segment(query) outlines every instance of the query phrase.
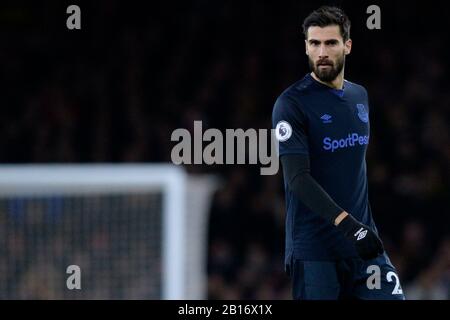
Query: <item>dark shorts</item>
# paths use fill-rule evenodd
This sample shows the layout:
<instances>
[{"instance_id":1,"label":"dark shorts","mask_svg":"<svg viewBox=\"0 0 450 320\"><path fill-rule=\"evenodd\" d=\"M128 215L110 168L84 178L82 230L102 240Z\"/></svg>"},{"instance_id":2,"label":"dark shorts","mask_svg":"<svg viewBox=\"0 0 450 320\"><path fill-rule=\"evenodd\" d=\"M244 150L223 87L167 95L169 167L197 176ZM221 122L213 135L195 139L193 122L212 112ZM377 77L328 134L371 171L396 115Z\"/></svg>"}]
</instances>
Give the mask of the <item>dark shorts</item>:
<instances>
[{"instance_id":1,"label":"dark shorts","mask_svg":"<svg viewBox=\"0 0 450 320\"><path fill-rule=\"evenodd\" d=\"M405 300L397 273L386 254L383 254L372 260L364 261L358 258L353 258L336 261L308 261L293 259L287 267L287 271L292 280L292 290L293 298L297 300L325 300L348 299L368 299L391 300Z\"/></svg>"}]
</instances>

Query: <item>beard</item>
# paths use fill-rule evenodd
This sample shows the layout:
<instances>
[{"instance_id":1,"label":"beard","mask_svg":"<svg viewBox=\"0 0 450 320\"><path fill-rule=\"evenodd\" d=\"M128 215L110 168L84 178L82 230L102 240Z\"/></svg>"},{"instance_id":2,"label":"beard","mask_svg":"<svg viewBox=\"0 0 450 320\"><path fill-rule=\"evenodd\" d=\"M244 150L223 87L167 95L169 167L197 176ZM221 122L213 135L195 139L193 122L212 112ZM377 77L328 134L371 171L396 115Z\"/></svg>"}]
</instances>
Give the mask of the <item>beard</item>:
<instances>
[{"instance_id":1,"label":"beard","mask_svg":"<svg viewBox=\"0 0 450 320\"><path fill-rule=\"evenodd\" d=\"M345 62L345 53L336 60L336 63L334 63L330 60L326 59L319 61L315 64L308 56L309 64L310 68L321 81L326 82L331 82L336 79L336 78L341 72L344 66ZM326 64L331 67L325 68L320 68L319 65L322 64Z\"/></svg>"}]
</instances>

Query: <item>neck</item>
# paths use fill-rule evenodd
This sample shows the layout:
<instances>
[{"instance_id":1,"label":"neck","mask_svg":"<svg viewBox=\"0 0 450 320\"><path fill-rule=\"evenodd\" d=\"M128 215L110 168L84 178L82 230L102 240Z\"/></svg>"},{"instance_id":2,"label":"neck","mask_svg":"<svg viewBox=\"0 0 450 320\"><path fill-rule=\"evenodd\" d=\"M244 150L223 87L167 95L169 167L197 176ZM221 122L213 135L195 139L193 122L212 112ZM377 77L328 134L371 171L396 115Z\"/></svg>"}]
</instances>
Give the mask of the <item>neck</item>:
<instances>
[{"instance_id":1,"label":"neck","mask_svg":"<svg viewBox=\"0 0 450 320\"><path fill-rule=\"evenodd\" d=\"M311 76L317 81L325 85L335 89L340 89L340 91L343 87L344 79L344 70L342 70L335 79L330 82L326 82L322 81L318 78L314 72L311 72Z\"/></svg>"}]
</instances>

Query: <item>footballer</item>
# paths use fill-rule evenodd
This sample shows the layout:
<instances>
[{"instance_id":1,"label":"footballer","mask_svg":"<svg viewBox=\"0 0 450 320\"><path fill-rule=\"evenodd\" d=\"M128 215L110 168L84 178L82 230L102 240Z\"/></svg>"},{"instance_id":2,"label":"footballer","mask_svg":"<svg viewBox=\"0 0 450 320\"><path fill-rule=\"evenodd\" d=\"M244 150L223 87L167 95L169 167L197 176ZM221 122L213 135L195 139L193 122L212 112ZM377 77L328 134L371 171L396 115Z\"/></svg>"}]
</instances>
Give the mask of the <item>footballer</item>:
<instances>
[{"instance_id":1,"label":"footballer","mask_svg":"<svg viewBox=\"0 0 450 320\"><path fill-rule=\"evenodd\" d=\"M293 299L309 300L324 299L378 299L405 300L396 270L385 251L373 218L368 197L367 169L365 157L370 138L369 105L368 94L364 87L344 79L345 57L351 53L350 20L340 8L325 6L314 11L304 20L303 27L306 51L311 72L285 90L276 100L272 115L272 123L279 146L279 155L283 170L286 204L285 267L292 280Z\"/></svg>"}]
</instances>

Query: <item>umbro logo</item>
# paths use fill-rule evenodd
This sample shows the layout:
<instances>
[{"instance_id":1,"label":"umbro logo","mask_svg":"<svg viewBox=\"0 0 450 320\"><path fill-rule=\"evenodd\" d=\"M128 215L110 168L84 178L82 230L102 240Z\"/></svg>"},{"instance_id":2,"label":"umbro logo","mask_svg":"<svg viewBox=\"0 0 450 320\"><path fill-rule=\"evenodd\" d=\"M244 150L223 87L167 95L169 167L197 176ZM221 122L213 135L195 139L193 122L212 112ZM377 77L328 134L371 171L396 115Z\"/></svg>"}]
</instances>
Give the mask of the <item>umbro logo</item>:
<instances>
[{"instance_id":1,"label":"umbro logo","mask_svg":"<svg viewBox=\"0 0 450 320\"><path fill-rule=\"evenodd\" d=\"M357 241L361 240L361 239L365 238L366 234L367 236L368 231L367 229L361 228L354 234L355 238L357 235Z\"/></svg>"},{"instance_id":2,"label":"umbro logo","mask_svg":"<svg viewBox=\"0 0 450 320\"><path fill-rule=\"evenodd\" d=\"M320 117L320 118L323 122L324 123L332 123L332 116L328 114L325 114Z\"/></svg>"}]
</instances>

